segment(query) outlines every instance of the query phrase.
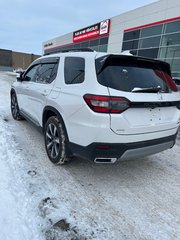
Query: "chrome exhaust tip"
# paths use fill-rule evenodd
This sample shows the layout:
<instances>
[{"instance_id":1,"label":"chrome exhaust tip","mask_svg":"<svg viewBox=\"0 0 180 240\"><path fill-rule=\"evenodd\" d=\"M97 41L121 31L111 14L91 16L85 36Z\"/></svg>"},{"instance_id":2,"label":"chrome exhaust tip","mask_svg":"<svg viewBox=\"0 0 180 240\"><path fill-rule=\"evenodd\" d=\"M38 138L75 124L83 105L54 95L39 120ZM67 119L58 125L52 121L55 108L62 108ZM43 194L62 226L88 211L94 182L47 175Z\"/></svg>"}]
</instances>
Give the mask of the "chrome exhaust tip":
<instances>
[{"instance_id":1,"label":"chrome exhaust tip","mask_svg":"<svg viewBox=\"0 0 180 240\"><path fill-rule=\"evenodd\" d=\"M117 158L95 158L94 162L97 163L115 163L117 160Z\"/></svg>"}]
</instances>

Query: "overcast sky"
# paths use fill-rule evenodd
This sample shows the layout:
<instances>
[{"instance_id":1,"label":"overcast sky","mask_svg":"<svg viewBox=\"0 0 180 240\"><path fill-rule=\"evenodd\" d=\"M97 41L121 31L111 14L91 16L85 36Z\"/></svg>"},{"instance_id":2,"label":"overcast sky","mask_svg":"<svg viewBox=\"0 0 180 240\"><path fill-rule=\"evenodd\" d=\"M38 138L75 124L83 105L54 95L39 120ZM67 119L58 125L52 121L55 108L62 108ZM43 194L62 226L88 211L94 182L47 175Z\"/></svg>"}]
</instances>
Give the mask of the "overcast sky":
<instances>
[{"instance_id":1,"label":"overcast sky","mask_svg":"<svg viewBox=\"0 0 180 240\"><path fill-rule=\"evenodd\" d=\"M42 43L45 41L56 37L82 28L103 20L144 5L154 2L156 0L92 0L88 1L84 0L36 0L0 0L0 48L23 52L38 54L42 54Z\"/></svg>"}]
</instances>

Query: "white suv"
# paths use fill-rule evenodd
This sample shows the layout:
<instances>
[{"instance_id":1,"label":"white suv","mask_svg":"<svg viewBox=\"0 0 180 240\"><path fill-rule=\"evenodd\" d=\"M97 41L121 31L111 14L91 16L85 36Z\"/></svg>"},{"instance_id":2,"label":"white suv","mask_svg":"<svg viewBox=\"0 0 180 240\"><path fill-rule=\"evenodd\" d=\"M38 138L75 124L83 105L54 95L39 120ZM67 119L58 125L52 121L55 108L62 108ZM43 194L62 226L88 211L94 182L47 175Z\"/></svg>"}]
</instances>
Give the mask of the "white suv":
<instances>
[{"instance_id":1,"label":"white suv","mask_svg":"<svg viewBox=\"0 0 180 240\"><path fill-rule=\"evenodd\" d=\"M122 159L138 158L165 150L172 147L175 143L177 133L180 122L180 93L177 88L171 77L170 68L168 64L160 61L138 57L105 53L99 53L91 51L70 51L68 52L55 54L44 56L33 62L30 66L17 80L12 86L11 91L11 109L13 118L17 120L24 118L29 119L43 130L45 141L45 145L48 156L53 163L58 164L63 164L69 157L76 156L92 160L97 163L113 163L117 160Z\"/></svg>"}]
</instances>

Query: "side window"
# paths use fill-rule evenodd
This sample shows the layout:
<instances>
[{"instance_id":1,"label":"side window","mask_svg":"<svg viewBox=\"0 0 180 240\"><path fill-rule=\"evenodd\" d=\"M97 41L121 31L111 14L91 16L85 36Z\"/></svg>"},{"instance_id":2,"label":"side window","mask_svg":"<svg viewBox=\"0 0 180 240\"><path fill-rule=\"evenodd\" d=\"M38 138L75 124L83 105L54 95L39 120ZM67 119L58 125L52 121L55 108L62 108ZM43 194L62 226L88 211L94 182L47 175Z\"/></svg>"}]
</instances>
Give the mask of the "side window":
<instances>
[{"instance_id":1,"label":"side window","mask_svg":"<svg viewBox=\"0 0 180 240\"><path fill-rule=\"evenodd\" d=\"M68 84L75 84L82 83L84 81L85 69L85 60L83 58L77 57L67 57L65 58L64 71L65 83Z\"/></svg>"},{"instance_id":2,"label":"side window","mask_svg":"<svg viewBox=\"0 0 180 240\"><path fill-rule=\"evenodd\" d=\"M36 82L43 83L45 84L50 83L55 79L57 72L58 63L43 63L45 64L41 64L37 71L36 78Z\"/></svg>"},{"instance_id":3,"label":"side window","mask_svg":"<svg viewBox=\"0 0 180 240\"><path fill-rule=\"evenodd\" d=\"M49 82L51 82L56 78L57 74L58 67L59 63L59 60L58 62L54 64L54 68L52 70L51 77L51 81Z\"/></svg>"},{"instance_id":4,"label":"side window","mask_svg":"<svg viewBox=\"0 0 180 240\"><path fill-rule=\"evenodd\" d=\"M24 79L26 81L35 81L37 70L39 66L40 65L37 65L33 66L26 74L25 72Z\"/></svg>"}]
</instances>

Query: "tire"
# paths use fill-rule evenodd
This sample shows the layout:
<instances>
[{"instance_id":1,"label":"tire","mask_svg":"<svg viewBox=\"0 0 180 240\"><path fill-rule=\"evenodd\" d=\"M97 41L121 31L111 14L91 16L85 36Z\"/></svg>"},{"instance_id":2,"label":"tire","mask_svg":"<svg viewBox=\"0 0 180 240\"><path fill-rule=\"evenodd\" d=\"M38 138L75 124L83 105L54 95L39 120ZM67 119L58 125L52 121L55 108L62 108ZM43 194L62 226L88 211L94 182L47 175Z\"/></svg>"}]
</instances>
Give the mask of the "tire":
<instances>
[{"instance_id":1,"label":"tire","mask_svg":"<svg viewBox=\"0 0 180 240\"><path fill-rule=\"evenodd\" d=\"M11 95L11 113L14 119L20 121L18 120L22 120L24 119L21 115L19 109L17 98L15 93L13 92Z\"/></svg>"},{"instance_id":2,"label":"tire","mask_svg":"<svg viewBox=\"0 0 180 240\"><path fill-rule=\"evenodd\" d=\"M65 164L68 160L66 155L67 149L67 145L66 147L67 140L63 125L59 119L55 116L53 116L49 118L45 125L44 136L45 142L45 146L47 154L51 162L57 165L61 165Z\"/></svg>"}]
</instances>

